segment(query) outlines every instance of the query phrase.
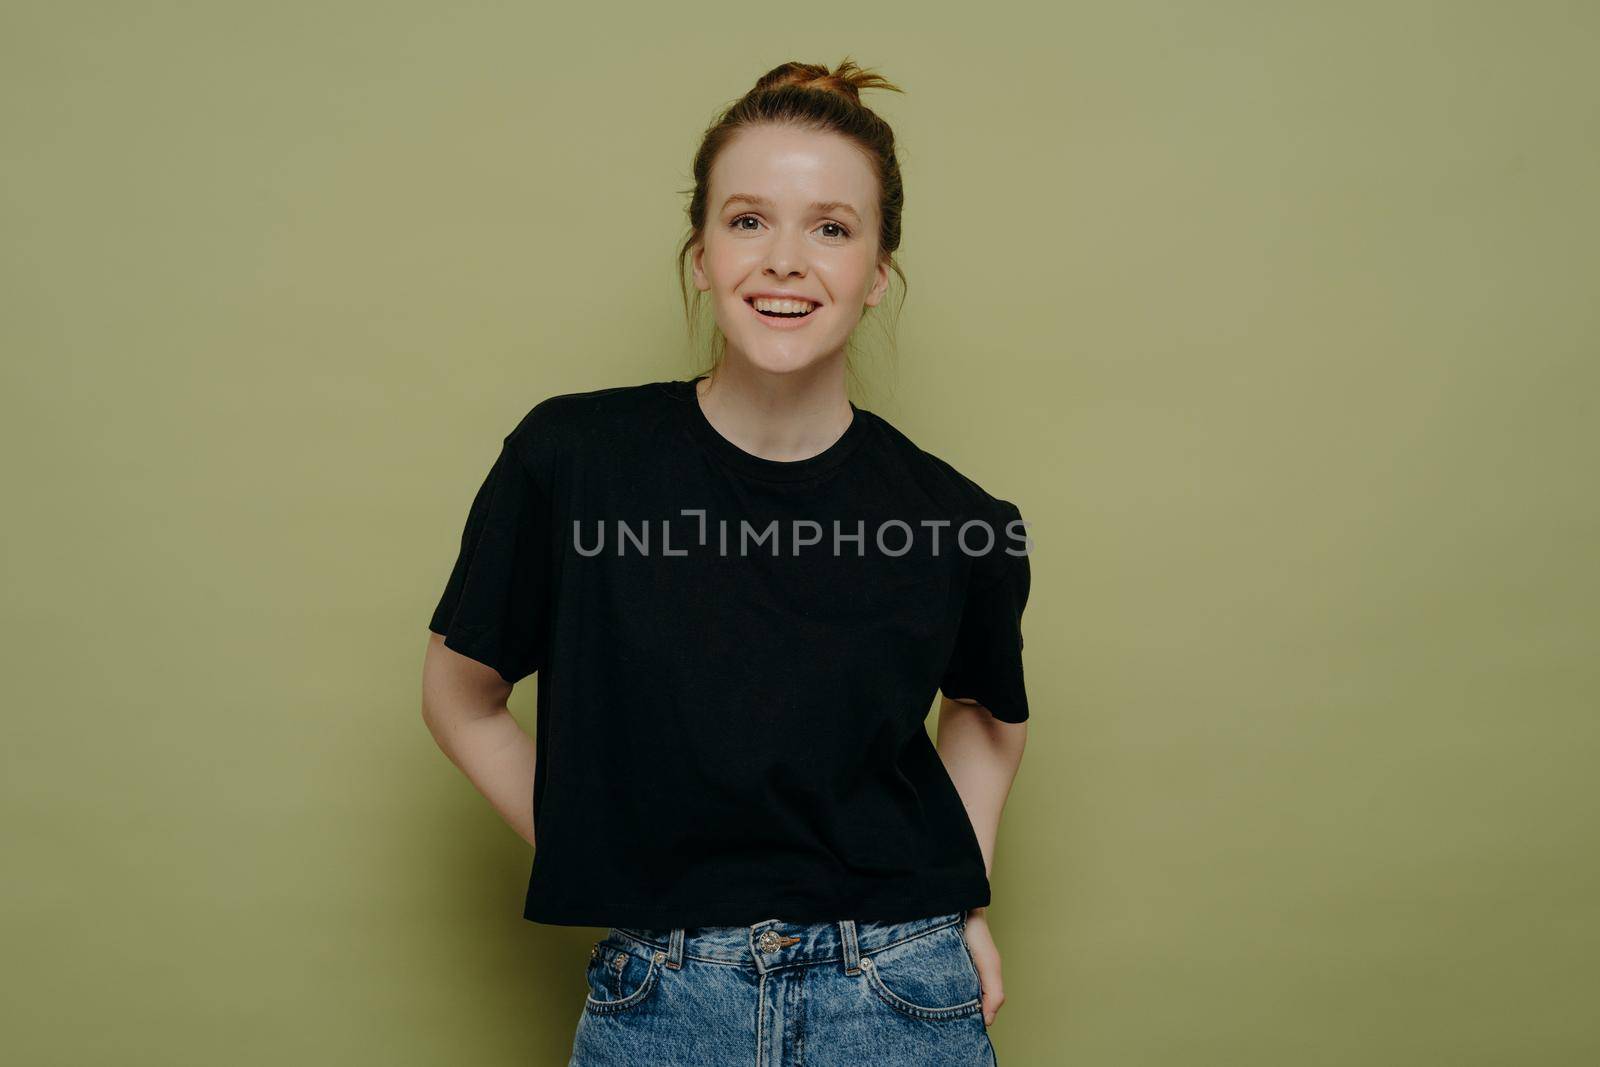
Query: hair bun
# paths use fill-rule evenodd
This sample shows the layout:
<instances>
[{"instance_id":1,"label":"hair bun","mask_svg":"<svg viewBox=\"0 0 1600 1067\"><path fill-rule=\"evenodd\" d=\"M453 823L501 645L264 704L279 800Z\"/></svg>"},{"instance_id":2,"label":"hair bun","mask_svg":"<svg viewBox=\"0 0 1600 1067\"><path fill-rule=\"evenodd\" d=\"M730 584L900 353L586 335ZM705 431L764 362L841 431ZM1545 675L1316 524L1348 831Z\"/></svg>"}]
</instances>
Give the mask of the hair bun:
<instances>
[{"instance_id":1,"label":"hair bun","mask_svg":"<svg viewBox=\"0 0 1600 1067\"><path fill-rule=\"evenodd\" d=\"M841 95L857 105L861 104L860 90L866 88L878 88L900 91L897 87L879 75L860 67L846 56L832 72L824 65L786 62L759 78L752 92L791 86Z\"/></svg>"}]
</instances>

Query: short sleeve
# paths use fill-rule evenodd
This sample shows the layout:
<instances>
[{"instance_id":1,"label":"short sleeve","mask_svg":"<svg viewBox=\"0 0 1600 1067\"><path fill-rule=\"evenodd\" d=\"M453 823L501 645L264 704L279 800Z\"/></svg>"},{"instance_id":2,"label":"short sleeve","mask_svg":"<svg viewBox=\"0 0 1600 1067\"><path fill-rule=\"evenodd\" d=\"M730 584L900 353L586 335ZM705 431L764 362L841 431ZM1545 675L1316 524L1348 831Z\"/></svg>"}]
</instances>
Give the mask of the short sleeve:
<instances>
[{"instance_id":1,"label":"short sleeve","mask_svg":"<svg viewBox=\"0 0 1600 1067\"><path fill-rule=\"evenodd\" d=\"M1000 721L1024 722L1029 716L1023 668L1021 620L1030 590L1031 575L1028 551L1032 549L1018 507L1007 501L996 499L993 517L994 541L989 551L974 558L954 646L939 687L947 698L975 700ZM965 541L976 552L985 538L981 531L974 529Z\"/></svg>"},{"instance_id":2,"label":"short sleeve","mask_svg":"<svg viewBox=\"0 0 1600 1067\"><path fill-rule=\"evenodd\" d=\"M527 469L515 432L507 437L474 498L465 523L458 554L430 622L430 631L443 635L446 647L494 668L507 683L514 684L542 667L547 652L550 581L550 522L548 497Z\"/></svg>"}]
</instances>

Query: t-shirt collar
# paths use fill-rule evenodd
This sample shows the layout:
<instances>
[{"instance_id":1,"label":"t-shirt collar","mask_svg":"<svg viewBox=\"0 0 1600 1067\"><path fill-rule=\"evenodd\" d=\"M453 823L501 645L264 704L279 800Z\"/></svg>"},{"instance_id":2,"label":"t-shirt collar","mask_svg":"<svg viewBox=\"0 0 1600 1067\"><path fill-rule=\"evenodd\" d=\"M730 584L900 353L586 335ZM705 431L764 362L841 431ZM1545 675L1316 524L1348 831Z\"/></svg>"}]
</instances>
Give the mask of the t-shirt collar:
<instances>
[{"instance_id":1,"label":"t-shirt collar","mask_svg":"<svg viewBox=\"0 0 1600 1067\"><path fill-rule=\"evenodd\" d=\"M850 456L864 439L868 429L868 414L851 402L852 420L842 435L822 452L802 460L788 461L771 460L745 451L723 436L709 421L700 406L695 384L707 375L701 375L693 379L672 382L674 394L684 402L686 420L695 438L724 464L745 475L767 481L796 481L814 477L832 470Z\"/></svg>"}]
</instances>

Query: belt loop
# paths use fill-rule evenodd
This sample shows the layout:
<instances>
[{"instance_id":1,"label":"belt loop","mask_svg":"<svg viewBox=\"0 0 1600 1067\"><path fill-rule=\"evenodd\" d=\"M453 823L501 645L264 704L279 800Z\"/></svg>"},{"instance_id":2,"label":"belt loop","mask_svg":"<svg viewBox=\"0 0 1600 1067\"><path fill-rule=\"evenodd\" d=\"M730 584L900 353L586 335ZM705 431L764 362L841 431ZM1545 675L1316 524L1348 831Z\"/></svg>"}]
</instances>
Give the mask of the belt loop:
<instances>
[{"instance_id":1,"label":"belt loop","mask_svg":"<svg viewBox=\"0 0 1600 1067\"><path fill-rule=\"evenodd\" d=\"M679 927L672 930L669 939L669 944L665 965L673 969L681 969L684 953L685 928Z\"/></svg>"},{"instance_id":2,"label":"belt loop","mask_svg":"<svg viewBox=\"0 0 1600 1067\"><path fill-rule=\"evenodd\" d=\"M856 925L853 919L844 919L839 922L840 935L843 952L843 961L845 973L852 976L860 973Z\"/></svg>"}]
</instances>

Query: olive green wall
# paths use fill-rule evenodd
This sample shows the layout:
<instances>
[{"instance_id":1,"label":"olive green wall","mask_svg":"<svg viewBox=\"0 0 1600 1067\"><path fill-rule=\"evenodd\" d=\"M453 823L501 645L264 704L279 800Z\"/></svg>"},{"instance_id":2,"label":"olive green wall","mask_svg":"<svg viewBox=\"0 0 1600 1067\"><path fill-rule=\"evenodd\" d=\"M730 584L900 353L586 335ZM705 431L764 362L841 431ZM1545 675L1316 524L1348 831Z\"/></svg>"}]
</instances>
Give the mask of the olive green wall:
<instances>
[{"instance_id":1,"label":"olive green wall","mask_svg":"<svg viewBox=\"0 0 1600 1067\"><path fill-rule=\"evenodd\" d=\"M872 99L900 132L908 193L903 264L912 281L895 359L869 345L858 400L1023 509L1037 541L1026 653L1034 722L1000 838L992 913L1009 995L992 1032L1003 1064L1126 1067L1574 1064L1595 1057L1597 648L1597 135L1596 5L1566 3L1137 3L548 11L531 5L28 3L0 12L0 273L6 463L4 1045L14 1064L564 1064L594 930L535 927L519 917L530 854L434 746L418 715L425 622L445 578L472 492L506 429L543 396L691 374L672 271L692 147L715 111L779 61L858 59L909 90ZM512 701L531 728L532 680Z\"/></svg>"}]
</instances>

